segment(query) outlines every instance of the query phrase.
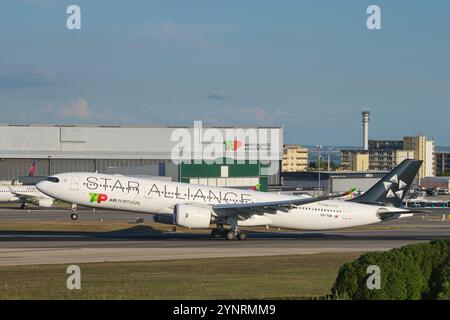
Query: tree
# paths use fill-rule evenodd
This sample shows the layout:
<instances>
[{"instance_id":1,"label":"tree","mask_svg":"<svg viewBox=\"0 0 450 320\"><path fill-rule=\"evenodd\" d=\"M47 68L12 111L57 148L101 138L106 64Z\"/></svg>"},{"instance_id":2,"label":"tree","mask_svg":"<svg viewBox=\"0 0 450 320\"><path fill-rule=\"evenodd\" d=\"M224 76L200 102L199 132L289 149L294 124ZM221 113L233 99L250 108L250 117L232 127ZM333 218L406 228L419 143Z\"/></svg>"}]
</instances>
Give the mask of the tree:
<instances>
[{"instance_id":1,"label":"tree","mask_svg":"<svg viewBox=\"0 0 450 320\"><path fill-rule=\"evenodd\" d=\"M368 253L361 256L354 262L343 265L332 288L332 295L338 299L450 299L450 239L442 239L423 244L411 245L385 252ZM379 267L381 271L381 289L368 289L366 282L368 277L366 270L371 264Z\"/></svg>"},{"instance_id":2,"label":"tree","mask_svg":"<svg viewBox=\"0 0 450 320\"><path fill-rule=\"evenodd\" d=\"M309 170L312 171L318 170L318 161L311 161L309 164ZM321 160L320 163L320 169L323 171L327 171L328 169L328 161ZM335 170L337 169L337 165L332 161L330 163L330 169L334 171Z\"/></svg>"}]
</instances>

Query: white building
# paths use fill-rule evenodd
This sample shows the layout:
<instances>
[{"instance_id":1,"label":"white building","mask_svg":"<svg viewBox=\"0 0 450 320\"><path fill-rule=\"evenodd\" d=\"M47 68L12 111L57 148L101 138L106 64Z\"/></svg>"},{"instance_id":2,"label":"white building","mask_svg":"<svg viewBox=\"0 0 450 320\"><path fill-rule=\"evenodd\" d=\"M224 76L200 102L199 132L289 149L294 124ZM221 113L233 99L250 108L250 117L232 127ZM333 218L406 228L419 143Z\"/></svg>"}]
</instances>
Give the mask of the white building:
<instances>
[{"instance_id":1,"label":"white building","mask_svg":"<svg viewBox=\"0 0 450 320\"><path fill-rule=\"evenodd\" d=\"M436 175L435 170L435 141L433 140L427 140L426 143L425 159L424 163L425 167L425 177L432 177Z\"/></svg>"},{"instance_id":2,"label":"white building","mask_svg":"<svg viewBox=\"0 0 450 320\"><path fill-rule=\"evenodd\" d=\"M181 180L180 168L172 162L174 149L185 154L189 152L189 147L179 151L179 139L175 133L186 133L192 137L192 151L197 146L202 150L213 144L224 149L224 158L233 158L239 151L246 151L249 160L261 161L261 155L260 150L266 150L268 166L275 168L267 174L266 184L279 184L280 179L279 168L282 159L283 149L283 129L279 127L216 127L212 128L157 126L107 126L63 125L0 125L0 180L12 180L27 174L32 161L36 161L36 175L44 176L69 171L106 172L112 167L153 167L158 171L150 174L171 176L175 180ZM227 141L230 130L238 132L257 132L258 140L236 138L231 141ZM216 141L210 140L206 134L210 128L222 138ZM200 153L196 151L191 153L194 157L198 157ZM268 137L267 141L261 138L265 132ZM241 166L238 171L244 171ZM202 172L196 167L197 172Z\"/></svg>"}]
</instances>

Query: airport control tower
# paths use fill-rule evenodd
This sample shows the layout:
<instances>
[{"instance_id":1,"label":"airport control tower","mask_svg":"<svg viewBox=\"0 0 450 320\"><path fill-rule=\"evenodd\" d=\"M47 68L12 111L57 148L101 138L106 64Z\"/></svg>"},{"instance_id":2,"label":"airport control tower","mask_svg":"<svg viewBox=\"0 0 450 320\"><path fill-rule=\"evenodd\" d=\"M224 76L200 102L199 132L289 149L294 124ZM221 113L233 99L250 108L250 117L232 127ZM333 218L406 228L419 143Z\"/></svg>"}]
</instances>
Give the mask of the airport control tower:
<instances>
[{"instance_id":1,"label":"airport control tower","mask_svg":"<svg viewBox=\"0 0 450 320\"><path fill-rule=\"evenodd\" d=\"M370 111L366 110L363 110L362 113L363 132L363 148L364 150L368 150L369 142L369 125Z\"/></svg>"}]
</instances>

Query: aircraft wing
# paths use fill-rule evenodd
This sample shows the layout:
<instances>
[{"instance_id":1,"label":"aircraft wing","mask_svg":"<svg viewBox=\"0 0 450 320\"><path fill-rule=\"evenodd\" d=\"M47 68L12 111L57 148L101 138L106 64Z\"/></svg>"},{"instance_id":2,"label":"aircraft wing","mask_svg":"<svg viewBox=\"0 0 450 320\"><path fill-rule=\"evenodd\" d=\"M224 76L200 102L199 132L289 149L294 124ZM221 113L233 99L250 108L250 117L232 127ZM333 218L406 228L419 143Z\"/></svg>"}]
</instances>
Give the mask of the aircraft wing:
<instances>
[{"instance_id":1,"label":"aircraft wing","mask_svg":"<svg viewBox=\"0 0 450 320\"><path fill-rule=\"evenodd\" d=\"M343 193L330 196L325 196L312 198L302 198L286 200L274 201L264 202L242 203L222 204L214 205L213 209L219 210L224 209L249 210L255 209L258 210L264 209L283 210L308 204L322 201L337 198L342 197Z\"/></svg>"},{"instance_id":2,"label":"aircraft wing","mask_svg":"<svg viewBox=\"0 0 450 320\"><path fill-rule=\"evenodd\" d=\"M225 210L230 211L232 210L237 212L244 211L248 213L252 211L264 211L268 213L274 213L278 210L282 211L286 211L293 207L298 206L309 204L330 199L330 197L318 197L316 198L303 198L286 200L262 202L244 203L221 204L215 205L212 208L215 210Z\"/></svg>"},{"instance_id":3,"label":"aircraft wing","mask_svg":"<svg viewBox=\"0 0 450 320\"><path fill-rule=\"evenodd\" d=\"M18 192L12 190L12 188L10 188L10 192L15 196L21 200L30 203L37 204L42 197L38 196L35 196Z\"/></svg>"},{"instance_id":4,"label":"aircraft wing","mask_svg":"<svg viewBox=\"0 0 450 320\"><path fill-rule=\"evenodd\" d=\"M21 200L26 201L24 202L34 203L38 202L41 197L33 196L27 194L23 194L15 192L15 193L12 194L14 195Z\"/></svg>"}]
</instances>

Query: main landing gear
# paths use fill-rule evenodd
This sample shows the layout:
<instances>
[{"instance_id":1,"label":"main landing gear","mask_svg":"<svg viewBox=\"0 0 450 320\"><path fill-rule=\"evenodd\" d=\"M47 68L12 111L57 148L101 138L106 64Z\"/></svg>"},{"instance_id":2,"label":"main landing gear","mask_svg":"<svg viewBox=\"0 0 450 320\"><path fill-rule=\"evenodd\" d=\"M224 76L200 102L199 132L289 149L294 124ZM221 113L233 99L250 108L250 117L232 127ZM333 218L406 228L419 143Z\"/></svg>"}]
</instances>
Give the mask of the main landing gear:
<instances>
[{"instance_id":1,"label":"main landing gear","mask_svg":"<svg viewBox=\"0 0 450 320\"><path fill-rule=\"evenodd\" d=\"M22 203L21 205L21 209L28 210L29 208L28 204L26 203Z\"/></svg>"},{"instance_id":2,"label":"main landing gear","mask_svg":"<svg viewBox=\"0 0 450 320\"><path fill-rule=\"evenodd\" d=\"M236 239L241 240L246 240L247 236L245 232L240 231L236 228L233 228L233 230L229 230L224 228L222 225L218 225L217 228L213 229L212 228L211 235L213 238L224 237L228 240L234 240Z\"/></svg>"}]
</instances>

